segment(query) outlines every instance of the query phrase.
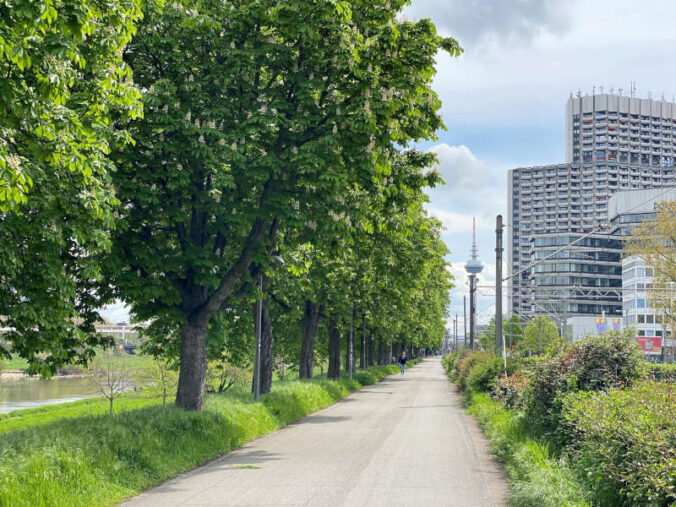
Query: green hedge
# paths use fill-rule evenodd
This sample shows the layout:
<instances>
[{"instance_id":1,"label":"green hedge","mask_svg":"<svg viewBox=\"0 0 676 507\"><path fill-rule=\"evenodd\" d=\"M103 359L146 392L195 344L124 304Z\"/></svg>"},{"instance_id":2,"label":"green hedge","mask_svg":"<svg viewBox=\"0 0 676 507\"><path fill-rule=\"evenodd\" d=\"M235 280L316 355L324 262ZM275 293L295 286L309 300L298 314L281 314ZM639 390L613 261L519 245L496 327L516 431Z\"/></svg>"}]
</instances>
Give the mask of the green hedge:
<instances>
[{"instance_id":1,"label":"green hedge","mask_svg":"<svg viewBox=\"0 0 676 507\"><path fill-rule=\"evenodd\" d=\"M563 418L571 437L568 449L577 460L596 490L599 498L603 498L608 505L654 505L664 506L676 504L676 393L673 385L657 382L645 382L625 390L615 390L605 393L580 393L568 396L564 403Z\"/></svg>"},{"instance_id":2,"label":"green hedge","mask_svg":"<svg viewBox=\"0 0 676 507\"><path fill-rule=\"evenodd\" d=\"M665 381L669 382L676 383L676 364L650 364L648 368L649 372L649 378L659 381Z\"/></svg>"},{"instance_id":3,"label":"green hedge","mask_svg":"<svg viewBox=\"0 0 676 507\"><path fill-rule=\"evenodd\" d=\"M111 505L240 446L248 441L277 429L308 414L330 405L361 386L357 378L371 382L398 371L397 364L355 372L355 380L336 382L323 379L315 380L275 382L271 393L262 397L260 403L254 403L249 393L244 391L207 395L203 412L188 412L169 406L158 405L121 412L117 416L95 415L66 419L48 420L43 424L4 432L0 441L0 506ZM48 409L38 409L44 417Z\"/></svg>"},{"instance_id":4,"label":"green hedge","mask_svg":"<svg viewBox=\"0 0 676 507\"><path fill-rule=\"evenodd\" d=\"M612 388L629 387L635 382L645 378L646 374L643 357L633 337L613 331L600 336L589 337L582 341L567 345L552 357L547 357L536 363L534 370L530 376L526 396L526 412L531 421L541 426L545 431L556 432L559 428L561 407L566 394L581 391L604 391Z\"/></svg>"}]
</instances>

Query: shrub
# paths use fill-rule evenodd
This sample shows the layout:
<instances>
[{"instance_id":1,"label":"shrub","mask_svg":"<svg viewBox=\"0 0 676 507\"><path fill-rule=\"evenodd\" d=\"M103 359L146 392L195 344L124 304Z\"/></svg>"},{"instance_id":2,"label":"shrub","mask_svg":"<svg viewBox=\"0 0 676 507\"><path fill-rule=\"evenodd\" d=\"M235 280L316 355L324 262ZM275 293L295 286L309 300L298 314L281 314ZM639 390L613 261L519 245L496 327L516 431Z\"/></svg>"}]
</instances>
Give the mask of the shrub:
<instances>
[{"instance_id":1,"label":"shrub","mask_svg":"<svg viewBox=\"0 0 676 507\"><path fill-rule=\"evenodd\" d=\"M454 368L462 353L461 351L455 351L447 354L442 357L442 365L445 370L450 376L454 369Z\"/></svg>"},{"instance_id":2,"label":"shrub","mask_svg":"<svg viewBox=\"0 0 676 507\"><path fill-rule=\"evenodd\" d=\"M607 498L607 504L652 505L676 505L676 394L672 385L658 382L644 382L626 390L612 390L606 393L578 393L567 397L563 409L563 422L572 437L568 448L570 453L578 459L579 465L592 482L601 498Z\"/></svg>"},{"instance_id":3,"label":"shrub","mask_svg":"<svg viewBox=\"0 0 676 507\"><path fill-rule=\"evenodd\" d=\"M501 403L504 407L512 409L522 409L524 406L524 394L528 385L528 377L521 371L517 371L510 376L498 378L492 394L495 399Z\"/></svg>"},{"instance_id":4,"label":"shrub","mask_svg":"<svg viewBox=\"0 0 676 507\"><path fill-rule=\"evenodd\" d=\"M634 339L612 330L600 336L587 338L583 341L567 345L553 357L544 359L538 362L531 377L526 395L526 407L530 420L539 424L547 431L557 430L562 402L566 393L581 391L603 391L617 387L629 387L636 381L645 377L643 358Z\"/></svg>"},{"instance_id":5,"label":"shrub","mask_svg":"<svg viewBox=\"0 0 676 507\"><path fill-rule=\"evenodd\" d=\"M489 360L476 364L471 370L466 381L466 388L473 392L491 392L494 388L497 380L503 373L503 363L501 358L494 357Z\"/></svg>"},{"instance_id":6,"label":"shrub","mask_svg":"<svg viewBox=\"0 0 676 507\"><path fill-rule=\"evenodd\" d=\"M474 368L481 363L490 362L495 356L490 353L482 351L469 351L463 353L461 357L456 364L455 371L456 372L454 380L461 390L465 390L467 386L467 380L473 368Z\"/></svg>"},{"instance_id":7,"label":"shrub","mask_svg":"<svg viewBox=\"0 0 676 507\"><path fill-rule=\"evenodd\" d=\"M649 372L649 378L659 381L676 382L676 364L650 364L648 368Z\"/></svg>"}]
</instances>

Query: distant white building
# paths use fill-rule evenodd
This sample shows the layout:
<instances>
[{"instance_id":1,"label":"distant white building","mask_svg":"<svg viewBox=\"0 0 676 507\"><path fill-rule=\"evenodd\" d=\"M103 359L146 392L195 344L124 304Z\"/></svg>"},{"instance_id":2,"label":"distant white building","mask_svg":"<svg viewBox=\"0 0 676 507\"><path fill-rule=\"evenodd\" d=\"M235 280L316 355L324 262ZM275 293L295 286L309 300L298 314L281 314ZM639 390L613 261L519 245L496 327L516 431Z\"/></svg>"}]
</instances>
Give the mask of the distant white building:
<instances>
[{"instance_id":1,"label":"distant white building","mask_svg":"<svg viewBox=\"0 0 676 507\"><path fill-rule=\"evenodd\" d=\"M648 358L655 359L664 355L673 359L676 343L668 324L662 321L658 311L651 307L648 295L653 279L653 270L640 256L632 256L622 259L622 310L624 327L632 327L636 329L636 338ZM650 189L620 192L611 197L608 204L611 234L627 238L644 220L656 217L656 206L659 202L676 200L676 187L669 188Z\"/></svg>"}]
</instances>

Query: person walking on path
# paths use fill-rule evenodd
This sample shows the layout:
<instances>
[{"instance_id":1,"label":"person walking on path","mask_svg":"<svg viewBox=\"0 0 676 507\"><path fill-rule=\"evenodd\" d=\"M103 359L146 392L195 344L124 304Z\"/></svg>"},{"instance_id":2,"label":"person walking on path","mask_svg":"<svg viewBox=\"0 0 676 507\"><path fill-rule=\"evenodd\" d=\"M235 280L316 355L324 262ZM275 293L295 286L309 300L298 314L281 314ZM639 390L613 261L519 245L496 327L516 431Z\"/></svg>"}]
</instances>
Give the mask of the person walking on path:
<instances>
[{"instance_id":1,"label":"person walking on path","mask_svg":"<svg viewBox=\"0 0 676 507\"><path fill-rule=\"evenodd\" d=\"M405 371L406 364L407 360L406 353L404 352L402 352L399 362L401 371L401 375L404 375Z\"/></svg>"}]
</instances>

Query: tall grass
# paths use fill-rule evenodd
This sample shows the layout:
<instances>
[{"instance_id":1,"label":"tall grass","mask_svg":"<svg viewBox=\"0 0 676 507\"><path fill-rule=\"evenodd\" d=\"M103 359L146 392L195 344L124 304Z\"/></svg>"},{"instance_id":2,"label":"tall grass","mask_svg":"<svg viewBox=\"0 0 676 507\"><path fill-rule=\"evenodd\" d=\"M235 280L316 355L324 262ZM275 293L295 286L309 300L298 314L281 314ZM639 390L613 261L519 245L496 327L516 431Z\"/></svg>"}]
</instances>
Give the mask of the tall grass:
<instances>
[{"instance_id":1,"label":"tall grass","mask_svg":"<svg viewBox=\"0 0 676 507\"><path fill-rule=\"evenodd\" d=\"M261 397L260 403L254 403L249 393L242 389L221 394L207 395L203 412L185 412L170 405L164 406L152 401L126 398L128 405L121 404L116 417L98 413L95 400L87 400L70 406L76 411L80 411L77 417L64 417L64 407L54 406L25 411L0 421L0 506L45 506L112 505L132 495L238 447L248 441L277 429L308 414L323 408L348 395L350 391L362 387L360 381L371 383L398 371L398 366L393 365L355 372L354 380L329 381L325 379L275 382L271 393ZM32 422L31 414L40 419L38 424Z\"/></svg>"},{"instance_id":2,"label":"tall grass","mask_svg":"<svg viewBox=\"0 0 676 507\"><path fill-rule=\"evenodd\" d=\"M548 445L538 440L531 435L527 420L519 413L503 408L486 393L472 393L467 399L469 406L468 412L476 417L489 440L494 453L504 465L513 487L509 501L511 505L529 507L589 506L590 493L578 479L575 472L565 458L558 457Z\"/></svg>"}]
</instances>

